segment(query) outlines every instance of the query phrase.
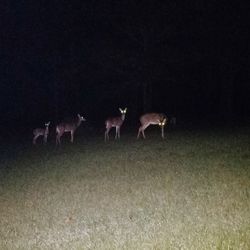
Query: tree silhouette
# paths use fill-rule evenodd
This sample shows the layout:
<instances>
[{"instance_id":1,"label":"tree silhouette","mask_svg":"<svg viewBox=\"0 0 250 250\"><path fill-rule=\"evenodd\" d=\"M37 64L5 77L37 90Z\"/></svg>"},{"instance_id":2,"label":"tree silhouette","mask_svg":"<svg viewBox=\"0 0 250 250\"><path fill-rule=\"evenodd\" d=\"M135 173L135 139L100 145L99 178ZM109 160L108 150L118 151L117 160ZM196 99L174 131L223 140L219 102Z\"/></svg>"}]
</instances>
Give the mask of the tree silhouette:
<instances>
[{"instance_id":1,"label":"tree silhouette","mask_svg":"<svg viewBox=\"0 0 250 250\"><path fill-rule=\"evenodd\" d=\"M141 103L139 108L146 112L152 111L153 106L152 99L154 88L154 84L162 78L163 71L166 83L169 77L167 71L167 64L180 59L180 56L171 43L171 39L184 31L177 28L179 22L175 3L168 3L148 1L138 2L140 1L127 1L123 3L116 4L111 1L112 7L106 4L101 11L95 10L100 14L96 14L97 22L102 24L106 33L101 35L102 39L99 43L99 47L92 53L92 62L98 64L108 72L116 76L118 80L119 92L133 87L134 93L133 95L135 103L139 97Z\"/></svg>"}]
</instances>

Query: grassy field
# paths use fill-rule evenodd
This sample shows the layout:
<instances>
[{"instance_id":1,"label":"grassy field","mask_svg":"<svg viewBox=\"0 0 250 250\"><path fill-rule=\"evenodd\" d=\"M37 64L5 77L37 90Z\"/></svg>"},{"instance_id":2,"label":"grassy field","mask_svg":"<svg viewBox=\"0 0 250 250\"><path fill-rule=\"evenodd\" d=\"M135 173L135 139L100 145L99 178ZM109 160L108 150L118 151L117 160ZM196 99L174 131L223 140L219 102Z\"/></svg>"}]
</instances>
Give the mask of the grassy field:
<instances>
[{"instance_id":1,"label":"grassy field","mask_svg":"<svg viewBox=\"0 0 250 250\"><path fill-rule=\"evenodd\" d=\"M226 130L166 131L166 139L161 141L159 131L150 130L146 132L147 140L136 140L133 134L123 134L120 141L111 140L105 144L102 136L93 138L83 136L76 133L76 142L71 146L64 138L62 147L57 148L50 142L48 146L39 145L35 147L29 142L14 142L1 147L0 172L0 249L114 249L250 249L250 129L232 129Z\"/></svg>"}]
</instances>

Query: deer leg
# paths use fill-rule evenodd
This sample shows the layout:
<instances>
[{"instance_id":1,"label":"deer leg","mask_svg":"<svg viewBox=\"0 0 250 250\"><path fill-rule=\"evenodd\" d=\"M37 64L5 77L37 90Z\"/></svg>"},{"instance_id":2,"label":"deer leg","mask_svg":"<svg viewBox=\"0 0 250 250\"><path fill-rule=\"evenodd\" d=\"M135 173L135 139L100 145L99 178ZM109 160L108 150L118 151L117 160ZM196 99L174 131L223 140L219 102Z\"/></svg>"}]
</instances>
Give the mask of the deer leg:
<instances>
[{"instance_id":1,"label":"deer leg","mask_svg":"<svg viewBox=\"0 0 250 250\"><path fill-rule=\"evenodd\" d=\"M142 126L140 127L139 128L137 136L137 140L139 138L141 133L142 133L142 134L145 139L144 130L143 126Z\"/></svg>"},{"instance_id":2,"label":"deer leg","mask_svg":"<svg viewBox=\"0 0 250 250\"><path fill-rule=\"evenodd\" d=\"M58 133L56 137L56 145L60 145L61 143L60 139L62 135Z\"/></svg>"},{"instance_id":3,"label":"deer leg","mask_svg":"<svg viewBox=\"0 0 250 250\"><path fill-rule=\"evenodd\" d=\"M48 143L47 142L47 135L45 135L43 139L44 139L44 144Z\"/></svg>"},{"instance_id":4,"label":"deer leg","mask_svg":"<svg viewBox=\"0 0 250 250\"><path fill-rule=\"evenodd\" d=\"M137 140L140 136L141 130L141 127L139 127L137 136Z\"/></svg>"},{"instance_id":5,"label":"deer leg","mask_svg":"<svg viewBox=\"0 0 250 250\"><path fill-rule=\"evenodd\" d=\"M120 136L119 131L119 127L116 127L116 132L115 139L119 138L118 139L121 137Z\"/></svg>"},{"instance_id":6,"label":"deer leg","mask_svg":"<svg viewBox=\"0 0 250 250\"><path fill-rule=\"evenodd\" d=\"M145 135L144 130L151 124L148 124L144 125L140 127L140 132L141 130L144 140L146 138Z\"/></svg>"},{"instance_id":7,"label":"deer leg","mask_svg":"<svg viewBox=\"0 0 250 250\"><path fill-rule=\"evenodd\" d=\"M71 143L73 143L74 137L74 133L75 132L71 131Z\"/></svg>"},{"instance_id":8,"label":"deer leg","mask_svg":"<svg viewBox=\"0 0 250 250\"><path fill-rule=\"evenodd\" d=\"M105 136L105 141L108 140L109 140L109 134L110 128L108 127L106 127Z\"/></svg>"},{"instance_id":9,"label":"deer leg","mask_svg":"<svg viewBox=\"0 0 250 250\"><path fill-rule=\"evenodd\" d=\"M143 138L145 139L146 137L145 138L144 128L142 131Z\"/></svg>"},{"instance_id":10,"label":"deer leg","mask_svg":"<svg viewBox=\"0 0 250 250\"><path fill-rule=\"evenodd\" d=\"M58 127L56 127L56 145L60 145L60 138L62 134L60 134L60 131Z\"/></svg>"},{"instance_id":11,"label":"deer leg","mask_svg":"<svg viewBox=\"0 0 250 250\"><path fill-rule=\"evenodd\" d=\"M33 144L35 145L36 144L36 140L39 136L40 135L35 135L33 139Z\"/></svg>"},{"instance_id":12,"label":"deer leg","mask_svg":"<svg viewBox=\"0 0 250 250\"><path fill-rule=\"evenodd\" d=\"M164 126L162 126L161 129L161 136L164 140Z\"/></svg>"},{"instance_id":13,"label":"deer leg","mask_svg":"<svg viewBox=\"0 0 250 250\"><path fill-rule=\"evenodd\" d=\"M118 137L120 140L120 127L118 127Z\"/></svg>"}]
</instances>

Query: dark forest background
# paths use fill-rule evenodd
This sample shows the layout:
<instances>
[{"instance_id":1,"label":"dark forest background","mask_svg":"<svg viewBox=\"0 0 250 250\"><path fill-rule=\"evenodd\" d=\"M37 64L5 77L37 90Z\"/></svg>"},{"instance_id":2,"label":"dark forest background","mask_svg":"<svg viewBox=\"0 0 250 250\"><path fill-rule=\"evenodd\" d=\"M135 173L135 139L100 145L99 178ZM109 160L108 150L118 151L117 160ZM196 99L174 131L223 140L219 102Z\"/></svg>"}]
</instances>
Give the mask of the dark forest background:
<instances>
[{"instance_id":1,"label":"dark forest background","mask_svg":"<svg viewBox=\"0 0 250 250\"><path fill-rule=\"evenodd\" d=\"M69 116L74 116L78 113L83 114L93 126L103 126L105 118L113 114L119 114L118 107L128 107L127 124L138 124L138 116L144 112L156 111L163 112L168 116L176 116L178 122L197 121L245 122L249 120L250 113L249 36L249 4L243 2L194 0L184 1L126 1L98 0L84 1L80 0L70 1L63 0L37 1L1 1L1 29L0 74L1 94L0 98L1 126L5 127L25 129L35 126L41 126L48 120L55 122Z\"/></svg>"}]
</instances>

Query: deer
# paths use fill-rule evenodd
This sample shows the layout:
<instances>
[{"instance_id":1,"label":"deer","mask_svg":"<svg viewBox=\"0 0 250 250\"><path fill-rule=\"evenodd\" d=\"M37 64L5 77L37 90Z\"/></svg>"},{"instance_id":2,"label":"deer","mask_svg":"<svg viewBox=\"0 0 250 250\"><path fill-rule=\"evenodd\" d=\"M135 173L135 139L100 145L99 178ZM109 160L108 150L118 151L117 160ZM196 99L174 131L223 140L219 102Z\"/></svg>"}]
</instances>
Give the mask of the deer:
<instances>
[{"instance_id":1,"label":"deer","mask_svg":"<svg viewBox=\"0 0 250 250\"><path fill-rule=\"evenodd\" d=\"M45 128L37 128L33 130L33 136L34 134L33 141L34 146L36 143L36 141L38 137L43 136L43 141L45 145L47 143L47 139L49 132L49 128L50 122L46 123L45 124Z\"/></svg>"},{"instance_id":2,"label":"deer","mask_svg":"<svg viewBox=\"0 0 250 250\"><path fill-rule=\"evenodd\" d=\"M120 107L119 110L121 114L121 116L116 117L112 117L108 118L105 122L106 129L105 134L105 143L108 139L109 141L109 132L112 127L115 127L116 129L115 139L120 139L120 129L125 119L126 111L127 113L127 109L126 107L123 111Z\"/></svg>"},{"instance_id":3,"label":"deer","mask_svg":"<svg viewBox=\"0 0 250 250\"><path fill-rule=\"evenodd\" d=\"M77 128L81 125L82 121L86 121L86 119L82 116L79 113L77 116L77 120L72 122L67 123L65 122L61 123L56 126L56 145L60 145L61 143L61 139L60 139L62 135L66 132L70 132L71 136L71 143L75 142L74 141L74 134Z\"/></svg>"},{"instance_id":4,"label":"deer","mask_svg":"<svg viewBox=\"0 0 250 250\"><path fill-rule=\"evenodd\" d=\"M140 121L141 125L139 128L137 136L137 140L139 138L141 133L142 133L144 140L146 137L144 132L146 128L150 125L159 125L161 128L161 136L164 140L164 126L165 126L167 121L167 117L164 114L160 113L146 113L140 117Z\"/></svg>"}]
</instances>

